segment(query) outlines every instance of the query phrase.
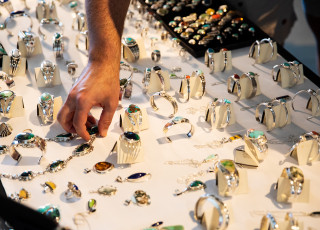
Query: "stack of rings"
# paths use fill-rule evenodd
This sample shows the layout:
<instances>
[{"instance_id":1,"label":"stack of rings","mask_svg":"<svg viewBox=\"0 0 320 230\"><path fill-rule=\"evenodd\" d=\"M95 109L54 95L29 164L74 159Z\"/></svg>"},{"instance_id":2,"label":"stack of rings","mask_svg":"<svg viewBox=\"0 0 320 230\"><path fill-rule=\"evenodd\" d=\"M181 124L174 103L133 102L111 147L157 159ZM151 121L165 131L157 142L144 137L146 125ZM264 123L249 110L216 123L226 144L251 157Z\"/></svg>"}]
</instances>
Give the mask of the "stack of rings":
<instances>
[{"instance_id":1,"label":"stack of rings","mask_svg":"<svg viewBox=\"0 0 320 230\"><path fill-rule=\"evenodd\" d=\"M251 46L249 52L249 57L251 58L255 58L255 61L256 63L261 54L261 44L266 43L268 43L270 46L272 50L270 57L265 61L263 62L267 62L269 61L273 58L275 49L273 43L273 41L269 38L265 38L261 40L256 40ZM256 44L258 46L257 48L258 50L256 55L254 57L255 52L255 48Z\"/></svg>"}]
</instances>

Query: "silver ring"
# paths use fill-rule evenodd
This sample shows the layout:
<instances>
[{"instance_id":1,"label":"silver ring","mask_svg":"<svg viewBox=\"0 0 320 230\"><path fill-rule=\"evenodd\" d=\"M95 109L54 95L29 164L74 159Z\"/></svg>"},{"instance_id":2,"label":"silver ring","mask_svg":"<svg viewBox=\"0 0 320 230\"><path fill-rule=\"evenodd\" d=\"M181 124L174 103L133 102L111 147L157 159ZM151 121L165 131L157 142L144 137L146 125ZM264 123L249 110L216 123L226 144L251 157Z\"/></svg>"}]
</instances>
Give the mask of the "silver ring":
<instances>
[{"instance_id":1,"label":"silver ring","mask_svg":"<svg viewBox=\"0 0 320 230\"><path fill-rule=\"evenodd\" d=\"M82 196L80 189L79 190L78 186L71 182L68 182L68 186L67 184L68 189L66 190L64 194L67 200L74 198L81 198L81 194Z\"/></svg>"},{"instance_id":2,"label":"silver ring","mask_svg":"<svg viewBox=\"0 0 320 230\"><path fill-rule=\"evenodd\" d=\"M213 127L216 120L216 115L215 108L218 106L226 106L226 110L227 116L225 121L221 124L221 128L225 128L230 122L231 118L231 107L230 109L231 104L230 100L226 99L222 99L214 98L214 100L210 103L208 104L206 112L206 116L205 120L207 121L211 120L211 126ZM211 117L209 117L209 107L213 108L212 109Z\"/></svg>"},{"instance_id":3,"label":"silver ring","mask_svg":"<svg viewBox=\"0 0 320 230\"><path fill-rule=\"evenodd\" d=\"M249 78L251 82L252 88L251 94L249 95L248 99L252 98L256 95L257 91L257 82L255 78L257 75L258 77L258 74L251 72L246 72L248 73L244 73L240 78L240 79L243 78L247 77Z\"/></svg>"},{"instance_id":4,"label":"silver ring","mask_svg":"<svg viewBox=\"0 0 320 230\"><path fill-rule=\"evenodd\" d=\"M227 55L228 54L227 51L229 51L225 48L223 48L219 50L221 51L219 52L222 52L224 56L224 66L222 70L220 71L223 72L226 70L228 58Z\"/></svg>"},{"instance_id":5,"label":"silver ring","mask_svg":"<svg viewBox=\"0 0 320 230\"><path fill-rule=\"evenodd\" d=\"M292 166L290 167L284 168L282 172L281 177L288 178L290 181L290 185L291 187L290 192L291 190L291 195L296 196L300 195L303 189L304 179L304 175L301 169L298 168L294 166Z\"/></svg>"},{"instance_id":6,"label":"silver ring","mask_svg":"<svg viewBox=\"0 0 320 230\"><path fill-rule=\"evenodd\" d=\"M267 109L271 112L273 121L272 124L271 128L267 131L269 131L275 128L276 116L274 111L272 107L273 107L273 104L269 102L263 102L265 103L261 103L256 107L255 116L256 121L260 123L263 123L263 119L260 119L259 113L260 115L260 107L264 106Z\"/></svg>"},{"instance_id":7,"label":"silver ring","mask_svg":"<svg viewBox=\"0 0 320 230\"><path fill-rule=\"evenodd\" d=\"M152 61L157 62L159 62L161 58L161 54L159 50L153 50L151 54L151 57Z\"/></svg>"},{"instance_id":8,"label":"silver ring","mask_svg":"<svg viewBox=\"0 0 320 230\"><path fill-rule=\"evenodd\" d=\"M5 90L0 92L0 111L1 113L4 117L8 117L8 115L10 111L12 103L14 100L15 96L16 96L14 92L10 90Z\"/></svg>"},{"instance_id":9,"label":"silver ring","mask_svg":"<svg viewBox=\"0 0 320 230\"><path fill-rule=\"evenodd\" d=\"M14 11L12 4L10 0L4 1L6 0L2 0L1 2L0 0L0 6L5 8L9 14Z\"/></svg>"},{"instance_id":10,"label":"silver ring","mask_svg":"<svg viewBox=\"0 0 320 230\"><path fill-rule=\"evenodd\" d=\"M286 122L282 125L278 127L283 128L288 122L289 114L286 104L286 100L282 98L280 99L274 99L271 101L272 105L273 106L277 106L273 104L276 103L278 103L280 106L284 108L286 115Z\"/></svg>"},{"instance_id":11,"label":"silver ring","mask_svg":"<svg viewBox=\"0 0 320 230\"><path fill-rule=\"evenodd\" d=\"M140 52L139 47L135 39L134 39L130 37L126 37L122 39L123 49L123 58L126 60L128 60L128 52L134 57L133 61L137 61L138 60L140 56Z\"/></svg>"},{"instance_id":12,"label":"silver ring","mask_svg":"<svg viewBox=\"0 0 320 230\"><path fill-rule=\"evenodd\" d=\"M27 55L28 57L31 56L34 51L35 45L35 36L32 32L26 31L19 31L18 35L19 39L21 39L24 43L27 51Z\"/></svg>"},{"instance_id":13,"label":"silver ring","mask_svg":"<svg viewBox=\"0 0 320 230\"><path fill-rule=\"evenodd\" d=\"M9 75L14 76L16 75L18 67L20 63L21 59L21 53L18 49L14 49L11 51L10 60L10 68Z\"/></svg>"},{"instance_id":14,"label":"silver ring","mask_svg":"<svg viewBox=\"0 0 320 230\"><path fill-rule=\"evenodd\" d=\"M56 67L51 61L47 60L46 60L42 62L40 68L41 71L44 79L45 85L47 87L48 87L52 86L52 82L56 68Z\"/></svg>"},{"instance_id":15,"label":"silver ring","mask_svg":"<svg viewBox=\"0 0 320 230\"><path fill-rule=\"evenodd\" d=\"M79 48L79 44L80 36L83 36L84 37L85 49L87 52L89 49L89 43L88 30L84 30L86 31L82 31L77 34L75 40L75 45L78 50Z\"/></svg>"},{"instance_id":16,"label":"silver ring","mask_svg":"<svg viewBox=\"0 0 320 230\"><path fill-rule=\"evenodd\" d=\"M46 35L41 31L41 27L43 27L47 25L54 25L58 27L61 33L63 33L64 26L62 22L61 22L57 19L47 18L43 18L42 20L41 18L40 25L38 31L39 35L45 40L46 40Z\"/></svg>"},{"instance_id":17,"label":"silver ring","mask_svg":"<svg viewBox=\"0 0 320 230\"><path fill-rule=\"evenodd\" d=\"M268 213L264 216L263 217L261 221L260 230L280 230L279 226L275 218L269 213Z\"/></svg>"},{"instance_id":18,"label":"silver ring","mask_svg":"<svg viewBox=\"0 0 320 230\"><path fill-rule=\"evenodd\" d=\"M257 153L253 148L252 151L251 151L256 158L258 161L262 161L265 157L268 149L267 140L267 139L263 131L253 130L255 129L249 129L244 137L244 140L248 147L249 147L250 151L252 147L256 147L257 148L259 152Z\"/></svg>"},{"instance_id":19,"label":"silver ring","mask_svg":"<svg viewBox=\"0 0 320 230\"><path fill-rule=\"evenodd\" d=\"M161 91L165 91L165 83L164 78L161 71L162 71L160 67L158 66L154 66L152 69L152 71L154 71L158 77L160 81L161 85Z\"/></svg>"},{"instance_id":20,"label":"silver ring","mask_svg":"<svg viewBox=\"0 0 320 230\"><path fill-rule=\"evenodd\" d=\"M46 92L42 94L39 99L39 104L40 108L42 111L42 113L37 113L42 116L40 116L42 123L45 124L52 123L53 121L53 112L54 96Z\"/></svg>"},{"instance_id":21,"label":"silver ring","mask_svg":"<svg viewBox=\"0 0 320 230\"><path fill-rule=\"evenodd\" d=\"M171 138L167 136L167 133L172 126L179 124L186 123L190 124L190 129L186 135L189 138L193 136L194 132L194 127L189 121L187 118L180 117L176 117L174 118L164 126L163 131L165 135L165 139L170 143L172 142Z\"/></svg>"},{"instance_id":22,"label":"silver ring","mask_svg":"<svg viewBox=\"0 0 320 230\"><path fill-rule=\"evenodd\" d=\"M223 195L226 196L231 196L238 187L239 185L239 173L233 160L225 159L219 161L216 166L216 170L220 171L223 175L225 180L226 180L227 189L225 191Z\"/></svg>"},{"instance_id":23,"label":"silver ring","mask_svg":"<svg viewBox=\"0 0 320 230\"><path fill-rule=\"evenodd\" d=\"M199 98L200 99L204 96L206 88L206 82L205 77L203 71L199 70L197 70L193 72L192 75L192 76L199 77L201 84L202 88L202 92Z\"/></svg>"},{"instance_id":24,"label":"silver ring","mask_svg":"<svg viewBox=\"0 0 320 230\"><path fill-rule=\"evenodd\" d=\"M64 45L63 41L63 37L62 33L56 32L53 37L53 48L52 48L56 58L61 58L63 57Z\"/></svg>"},{"instance_id":25,"label":"silver ring","mask_svg":"<svg viewBox=\"0 0 320 230\"><path fill-rule=\"evenodd\" d=\"M227 81L227 89L228 93L232 94L236 94L237 96L236 102L237 101L239 101L241 96L242 90L241 92L240 78L238 74L234 74L228 78ZM232 83L234 84L231 84Z\"/></svg>"},{"instance_id":26,"label":"silver ring","mask_svg":"<svg viewBox=\"0 0 320 230\"><path fill-rule=\"evenodd\" d=\"M213 57L214 51L212 48L208 48L205 53L205 56L204 61L206 66L209 67L210 71L213 72L214 70L214 61Z\"/></svg>"},{"instance_id":27,"label":"silver ring","mask_svg":"<svg viewBox=\"0 0 320 230\"><path fill-rule=\"evenodd\" d=\"M82 12L78 12L76 15L76 19L75 17L74 21L72 25L72 28L78 30L79 32L87 30L87 21L86 14Z\"/></svg>"},{"instance_id":28,"label":"silver ring","mask_svg":"<svg viewBox=\"0 0 320 230\"><path fill-rule=\"evenodd\" d=\"M143 92L146 94L148 90L150 82L151 74L151 70L150 68L146 68L144 72L144 76L142 81L143 87Z\"/></svg>"},{"instance_id":29,"label":"silver ring","mask_svg":"<svg viewBox=\"0 0 320 230\"><path fill-rule=\"evenodd\" d=\"M125 110L125 114L128 118L130 122L133 126L133 127L137 126L139 130L139 128L142 123L142 112L140 108L136 105L132 104L130 104L128 108ZM132 130L124 130L127 131L134 131Z\"/></svg>"},{"instance_id":30,"label":"silver ring","mask_svg":"<svg viewBox=\"0 0 320 230\"><path fill-rule=\"evenodd\" d=\"M292 101L292 108L295 112L296 109L294 107L294 100L297 95L303 93L308 93L310 96L311 99L312 97L316 100L317 104L317 109L315 113L316 115L319 111L320 107L320 102L317 96L318 96L316 91L313 90L313 89L310 89L306 90L301 90L299 91L293 96ZM308 118L308 119L312 118L312 116Z\"/></svg>"},{"instance_id":31,"label":"silver ring","mask_svg":"<svg viewBox=\"0 0 320 230\"><path fill-rule=\"evenodd\" d=\"M14 18L21 17L25 17L29 18L30 22L30 24L28 28L28 31L32 31L31 30L33 26L32 18L26 13L24 12L26 11L12 11L11 13L10 11L10 16L6 18L4 24L4 28L6 28L8 33L9 33L10 36L13 36L13 33L7 29L7 26L10 21L14 20Z\"/></svg>"}]
</instances>

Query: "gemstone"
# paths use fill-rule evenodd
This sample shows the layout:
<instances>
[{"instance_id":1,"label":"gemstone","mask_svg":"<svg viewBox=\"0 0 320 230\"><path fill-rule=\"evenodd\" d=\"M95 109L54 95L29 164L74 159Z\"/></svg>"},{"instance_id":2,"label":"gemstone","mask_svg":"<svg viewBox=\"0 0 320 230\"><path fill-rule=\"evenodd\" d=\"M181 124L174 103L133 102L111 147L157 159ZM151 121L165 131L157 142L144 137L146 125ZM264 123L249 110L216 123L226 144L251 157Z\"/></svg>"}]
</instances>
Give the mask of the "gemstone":
<instances>
[{"instance_id":1,"label":"gemstone","mask_svg":"<svg viewBox=\"0 0 320 230\"><path fill-rule=\"evenodd\" d=\"M159 14L160 16L164 16L169 13L169 10L164 8L161 8L156 11L158 15Z\"/></svg>"},{"instance_id":2,"label":"gemstone","mask_svg":"<svg viewBox=\"0 0 320 230\"><path fill-rule=\"evenodd\" d=\"M26 12L24 11L13 11L15 12L11 12L10 15L11 16L23 14Z\"/></svg>"},{"instance_id":3,"label":"gemstone","mask_svg":"<svg viewBox=\"0 0 320 230\"><path fill-rule=\"evenodd\" d=\"M212 161L216 159L217 159L218 155L217 157L217 154L212 154L210 155L206 158L205 158L204 162L207 162Z\"/></svg>"},{"instance_id":4,"label":"gemstone","mask_svg":"<svg viewBox=\"0 0 320 230\"><path fill-rule=\"evenodd\" d=\"M284 64L283 62L283 67L288 68L290 68L290 64L286 62Z\"/></svg>"},{"instance_id":5,"label":"gemstone","mask_svg":"<svg viewBox=\"0 0 320 230\"><path fill-rule=\"evenodd\" d=\"M41 213L42 214L43 214L52 219L58 223L60 220L60 213L58 208L50 204L49 205L43 206L39 208L38 209L37 211Z\"/></svg>"},{"instance_id":6,"label":"gemstone","mask_svg":"<svg viewBox=\"0 0 320 230\"><path fill-rule=\"evenodd\" d=\"M243 21L243 18L239 17L240 18L236 18L232 20L232 23L236 23L237 24Z\"/></svg>"},{"instance_id":7,"label":"gemstone","mask_svg":"<svg viewBox=\"0 0 320 230\"><path fill-rule=\"evenodd\" d=\"M188 22L183 22L183 21L179 23L179 27L182 27L184 29L188 28L189 24Z\"/></svg>"},{"instance_id":8,"label":"gemstone","mask_svg":"<svg viewBox=\"0 0 320 230\"><path fill-rule=\"evenodd\" d=\"M184 227L181 225L177 225L173 226L167 226L160 229L167 230L184 230Z\"/></svg>"},{"instance_id":9,"label":"gemstone","mask_svg":"<svg viewBox=\"0 0 320 230\"><path fill-rule=\"evenodd\" d=\"M161 69L162 68L158 66L154 66L153 69L155 71L160 71Z\"/></svg>"},{"instance_id":10,"label":"gemstone","mask_svg":"<svg viewBox=\"0 0 320 230\"><path fill-rule=\"evenodd\" d=\"M184 118L180 116L175 117L172 121L175 122L179 122Z\"/></svg>"},{"instance_id":11,"label":"gemstone","mask_svg":"<svg viewBox=\"0 0 320 230\"><path fill-rule=\"evenodd\" d=\"M186 79L190 79L190 76L188 75L185 76Z\"/></svg>"},{"instance_id":12,"label":"gemstone","mask_svg":"<svg viewBox=\"0 0 320 230\"><path fill-rule=\"evenodd\" d=\"M235 74L232 76L236 79L240 79L240 76L237 74Z\"/></svg>"},{"instance_id":13,"label":"gemstone","mask_svg":"<svg viewBox=\"0 0 320 230\"><path fill-rule=\"evenodd\" d=\"M198 28L199 26L199 24L197 23L191 23L189 26L189 28Z\"/></svg>"},{"instance_id":14,"label":"gemstone","mask_svg":"<svg viewBox=\"0 0 320 230\"><path fill-rule=\"evenodd\" d=\"M160 222L157 222L151 225L151 227L158 227L162 225L163 223L163 221L158 221Z\"/></svg>"},{"instance_id":15,"label":"gemstone","mask_svg":"<svg viewBox=\"0 0 320 230\"><path fill-rule=\"evenodd\" d=\"M105 162L99 162L94 165L94 169L98 172L109 171L113 169L114 167L115 166L111 163L107 162L103 161Z\"/></svg>"},{"instance_id":16,"label":"gemstone","mask_svg":"<svg viewBox=\"0 0 320 230\"><path fill-rule=\"evenodd\" d=\"M80 153L88 151L91 147L91 145L87 143L83 143L85 144L82 144L75 149L75 153Z\"/></svg>"},{"instance_id":17,"label":"gemstone","mask_svg":"<svg viewBox=\"0 0 320 230\"><path fill-rule=\"evenodd\" d=\"M58 161L55 161L49 165L49 168L50 172L56 172L62 169L63 169L64 165L65 162L61 160L56 160Z\"/></svg>"},{"instance_id":18,"label":"gemstone","mask_svg":"<svg viewBox=\"0 0 320 230\"><path fill-rule=\"evenodd\" d=\"M218 20L222 17L218 14L215 14L210 17L215 20Z\"/></svg>"},{"instance_id":19,"label":"gemstone","mask_svg":"<svg viewBox=\"0 0 320 230\"><path fill-rule=\"evenodd\" d=\"M229 50L225 48L221 48L220 51L221 52L225 52Z\"/></svg>"},{"instance_id":20,"label":"gemstone","mask_svg":"<svg viewBox=\"0 0 320 230\"><path fill-rule=\"evenodd\" d=\"M292 63L295 65L299 65L300 63L298 61L294 60Z\"/></svg>"},{"instance_id":21,"label":"gemstone","mask_svg":"<svg viewBox=\"0 0 320 230\"><path fill-rule=\"evenodd\" d=\"M206 31L210 29L212 27L208 24L204 24L203 26L202 24L202 29L206 30Z\"/></svg>"},{"instance_id":22,"label":"gemstone","mask_svg":"<svg viewBox=\"0 0 320 230\"><path fill-rule=\"evenodd\" d=\"M23 188L19 191L19 199L26 199L30 198L30 194Z\"/></svg>"},{"instance_id":23,"label":"gemstone","mask_svg":"<svg viewBox=\"0 0 320 230\"><path fill-rule=\"evenodd\" d=\"M22 132L24 133L19 133L15 138L16 140L23 141L28 140L32 141L34 138L35 137L34 134L26 132Z\"/></svg>"},{"instance_id":24,"label":"gemstone","mask_svg":"<svg viewBox=\"0 0 320 230\"><path fill-rule=\"evenodd\" d=\"M53 100L52 95L46 92L44 93L40 96L41 102L48 102Z\"/></svg>"},{"instance_id":25,"label":"gemstone","mask_svg":"<svg viewBox=\"0 0 320 230\"><path fill-rule=\"evenodd\" d=\"M230 172L234 172L235 170L235 165L233 161L231 160L221 160L220 162L224 167L225 168Z\"/></svg>"},{"instance_id":26,"label":"gemstone","mask_svg":"<svg viewBox=\"0 0 320 230\"><path fill-rule=\"evenodd\" d=\"M33 172L31 171L26 171L22 173L21 173L19 177L20 180L25 180L23 181L29 180L33 178Z\"/></svg>"},{"instance_id":27,"label":"gemstone","mask_svg":"<svg viewBox=\"0 0 320 230\"><path fill-rule=\"evenodd\" d=\"M48 182L45 182L45 184L50 190L51 191L55 190L56 188L56 184L50 181L46 181Z\"/></svg>"},{"instance_id":28,"label":"gemstone","mask_svg":"<svg viewBox=\"0 0 320 230\"><path fill-rule=\"evenodd\" d=\"M313 135L315 135L319 136L320 134L319 133L315 131L311 131Z\"/></svg>"},{"instance_id":29,"label":"gemstone","mask_svg":"<svg viewBox=\"0 0 320 230\"><path fill-rule=\"evenodd\" d=\"M3 90L5 91L1 91L0 94L0 98L3 99L8 98L14 95L14 92L10 90Z\"/></svg>"},{"instance_id":30,"label":"gemstone","mask_svg":"<svg viewBox=\"0 0 320 230\"><path fill-rule=\"evenodd\" d=\"M198 34L203 35L206 33L204 29L199 29L197 32Z\"/></svg>"},{"instance_id":31,"label":"gemstone","mask_svg":"<svg viewBox=\"0 0 320 230\"><path fill-rule=\"evenodd\" d=\"M140 139L139 135L133 132L124 132L124 136L128 139L132 140L136 140L136 141L140 140Z\"/></svg>"},{"instance_id":32,"label":"gemstone","mask_svg":"<svg viewBox=\"0 0 320 230\"><path fill-rule=\"evenodd\" d=\"M64 134L60 134L55 137L59 138L70 138L74 135L71 133L62 133Z\"/></svg>"},{"instance_id":33,"label":"gemstone","mask_svg":"<svg viewBox=\"0 0 320 230\"><path fill-rule=\"evenodd\" d=\"M234 33L233 35L232 33L232 37L236 38L237 40L239 38L239 34L238 33Z\"/></svg>"},{"instance_id":34,"label":"gemstone","mask_svg":"<svg viewBox=\"0 0 320 230\"><path fill-rule=\"evenodd\" d=\"M97 191L98 193L102 195L106 195L110 196L115 194L117 192L117 188L112 186L104 186L100 187Z\"/></svg>"},{"instance_id":35,"label":"gemstone","mask_svg":"<svg viewBox=\"0 0 320 230\"><path fill-rule=\"evenodd\" d=\"M128 108L127 107L127 111L129 114L139 112L140 110L141 109L137 106L133 104L130 104Z\"/></svg>"},{"instance_id":36,"label":"gemstone","mask_svg":"<svg viewBox=\"0 0 320 230\"><path fill-rule=\"evenodd\" d=\"M134 39L130 37L127 37L124 39L126 44L129 45L135 45L136 43L135 39Z\"/></svg>"},{"instance_id":37,"label":"gemstone","mask_svg":"<svg viewBox=\"0 0 320 230\"><path fill-rule=\"evenodd\" d=\"M74 8L78 6L78 2L76 1L71 1L69 4L69 5L70 8Z\"/></svg>"},{"instance_id":38,"label":"gemstone","mask_svg":"<svg viewBox=\"0 0 320 230\"><path fill-rule=\"evenodd\" d=\"M120 78L120 86L125 86L127 84L128 80L126 78L122 78L121 80Z\"/></svg>"},{"instance_id":39,"label":"gemstone","mask_svg":"<svg viewBox=\"0 0 320 230\"><path fill-rule=\"evenodd\" d=\"M199 17L199 19L206 20L209 16L209 15L205 13L206 14L201 14Z\"/></svg>"},{"instance_id":40,"label":"gemstone","mask_svg":"<svg viewBox=\"0 0 320 230\"><path fill-rule=\"evenodd\" d=\"M217 10L216 14L223 15L224 13L224 11L220 9L221 10Z\"/></svg>"},{"instance_id":41,"label":"gemstone","mask_svg":"<svg viewBox=\"0 0 320 230\"><path fill-rule=\"evenodd\" d=\"M58 40L62 37L61 33L56 32L54 35L54 39Z\"/></svg>"},{"instance_id":42,"label":"gemstone","mask_svg":"<svg viewBox=\"0 0 320 230\"><path fill-rule=\"evenodd\" d=\"M199 35L195 35L194 34L193 39L198 40L200 40L201 36Z\"/></svg>"},{"instance_id":43,"label":"gemstone","mask_svg":"<svg viewBox=\"0 0 320 230\"><path fill-rule=\"evenodd\" d=\"M248 75L254 76L256 75L252 72L247 72L250 74Z\"/></svg>"},{"instance_id":44,"label":"gemstone","mask_svg":"<svg viewBox=\"0 0 320 230\"><path fill-rule=\"evenodd\" d=\"M242 136L240 135L233 135L235 136L231 136L229 139L232 141L239 139L242 139Z\"/></svg>"},{"instance_id":45,"label":"gemstone","mask_svg":"<svg viewBox=\"0 0 320 230\"><path fill-rule=\"evenodd\" d=\"M87 130L89 134L90 135L94 135L99 133L98 126L94 125L96 126L92 126L92 127L87 129Z\"/></svg>"},{"instance_id":46,"label":"gemstone","mask_svg":"<svg viewBox=\"0 0 320 230\"><path fill-rule=\"evenodd\" d=\"M196 180L192 182L189 186L189 187L194 188L205 187L205 185L202 181Z\"/></svg>"},{"instance_id":47,"label":"gemstone","mask_svg":"<svg viewBox=\"0 0 320 230\"><path fill-rule=\"evenodd\" d=\"M95 199L90 199L88 202L88 208L91 213L96 211L96 205L97 203Z\"/></svg>"},{"instance_id":48,"label":"gemstone","mask_svg":"<svg viewBox=\"0 0 320 230\"><path fill-rule=\"evenodd\" d=\"M215 12L215 10L211 8L209 8L204 12L209 15L213 15Z\"/></svg>"},{"instance_id":49,"label":"gemstone","mask_svg":"<svg viewBox=\"0 0 320 230\"><path fill-rule=\"evenodd\" d=\"M246 29L248 26L248 24L246 23L242 23L240 27L242 29Z\"/></svg>"},{"instance_id":50,"label":"gemstone","mask_svg":"<svg viewBox=\"0 0 320 230\"><path fill-rule=\"evenodd\" d=\"M249 134L249 137L254 138L258 138L264 135L264 132L262 131L254 130L255 131L251 131Z\"/></svg>"},{"instance_id":51,"label":"gemstone","mask_svg":"<svg viewBox=\"0 0 320 230\"><path fill-rule=\"evenodd\" d=\"M141 173L137 173L130 175L131 176L127 177L127 181L134 182L142 181L140 180L143 179L145 176L145 180L147 176L149 180L150 174L148 173L143 173L139 172Z\"/></svg>"},{"instance_id":52,"label":"gemstone","mask_svg":"<svg viewBox=\"0 0 320 230\"><path fill-rule=\"evenodd\" d=\"M249 32L255 32L255 28L253 27L251 27L247 30L249 30Z\"/></svg>"},{"instance_id":53,"label":"gemstone","mask_svg":"<svg viewBox=\"0 0 320 230\"><path fill-rule=\"evenodd\" d=\"M174 21L178 22L182 20L181 16L176 16L175 18L174 16Z\"/></svg>"},{"instance_id":54,"label":"gemstone","mask_svg":"<svg viewBox=\"0 0 320 230\"><path fill-rule=\"evenodd\" d=\"M174 30L174 32L179 33L183 32L182 31L182 27L175 27Z\"/></svg>"},{"instance_id":55,"label":"gemstone","mask_svg":"<svg viewBox=\"0 0 320 230\"><path fill-rule=\"evenodd\" d=\"M5 145L0 145L0 152L3 151L7 150L9 148Z\"/></svg>"}]
</instances>

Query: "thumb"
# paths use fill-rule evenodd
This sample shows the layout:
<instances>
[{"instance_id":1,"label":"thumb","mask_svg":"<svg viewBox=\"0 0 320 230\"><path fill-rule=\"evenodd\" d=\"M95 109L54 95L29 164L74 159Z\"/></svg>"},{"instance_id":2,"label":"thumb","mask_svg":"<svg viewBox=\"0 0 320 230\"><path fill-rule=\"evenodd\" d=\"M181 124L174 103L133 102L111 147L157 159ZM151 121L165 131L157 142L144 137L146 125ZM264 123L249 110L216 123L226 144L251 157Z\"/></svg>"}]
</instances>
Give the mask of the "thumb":
<instances>
[{"instance_id":1,"label":"thumb","mask_svg":"<svg viewBox=\"0 0 320 230\"><path fill-rule=\"evenodd\" d=\"M109 110L111 109L106 107L105 107L102 112L100 118L99 123L98 121L98 126L99 134L104 137L107 135L107 132L110 125L112 121L113 116L113 112Z\"/></svg>"}]
</instances>

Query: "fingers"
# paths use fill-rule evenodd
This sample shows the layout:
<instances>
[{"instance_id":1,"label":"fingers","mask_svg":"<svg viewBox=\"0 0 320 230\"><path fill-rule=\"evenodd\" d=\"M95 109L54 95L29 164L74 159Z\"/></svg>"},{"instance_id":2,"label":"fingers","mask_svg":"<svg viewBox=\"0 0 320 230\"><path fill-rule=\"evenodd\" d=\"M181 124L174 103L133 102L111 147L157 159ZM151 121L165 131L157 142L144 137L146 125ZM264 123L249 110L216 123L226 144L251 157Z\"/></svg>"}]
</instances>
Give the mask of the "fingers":
<instances>
[{"instance_id":1,"label":"fingers","mask_svg":"<svg viewBox=\"0 0 320 230\"><path fill-rule=\"evenodd\" d=\"M95 125L96 125L96 119L89 113L87 118L86 127L91 127Z\"/></svg>"},{"instance_id":2,"label":"fingers","mask_svg":"<svg viewBox=\"0 0 320 230\"><path fill-rule=\"evenodd\" d=\"M75 110L74 106L70 105L67 103L66 102L60 110L57 116L57 120L59 121L63 129L64 129L68 132L73 133L75 132L75 128L74 130L73 125L74 110Z\"/></svg>"},{"instance_id":3,"label":"fingers","mask_svg":"<svg viewBox=\"0 0 320 230\"><path fill-rule=\"evenodd\" d=\"M99 134L103 137L105 137L107 134L108 129L112 121L113 116L114 112L110 107L104 107L104 108L101 114L100 119L98 123Z\"/></svg>"},{"instance_id":4,"label":"fingers","mask_svg":"<svg viewBox=\"0 0 320 230\"><path fill-rule=\"evenodd\" d=\"M88 117L88 113L90 112L91 106L91 105L82 100L78 100L83 103L78 103L74 114L73 121L73 127L74 127L77 134L87 141L91 140L90 139L90 136L88 132L87 133L86 125Z\"/></svg>"}]
</instances>

